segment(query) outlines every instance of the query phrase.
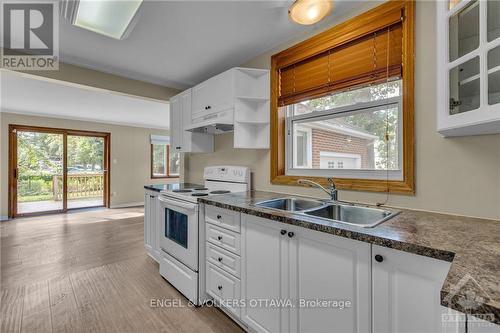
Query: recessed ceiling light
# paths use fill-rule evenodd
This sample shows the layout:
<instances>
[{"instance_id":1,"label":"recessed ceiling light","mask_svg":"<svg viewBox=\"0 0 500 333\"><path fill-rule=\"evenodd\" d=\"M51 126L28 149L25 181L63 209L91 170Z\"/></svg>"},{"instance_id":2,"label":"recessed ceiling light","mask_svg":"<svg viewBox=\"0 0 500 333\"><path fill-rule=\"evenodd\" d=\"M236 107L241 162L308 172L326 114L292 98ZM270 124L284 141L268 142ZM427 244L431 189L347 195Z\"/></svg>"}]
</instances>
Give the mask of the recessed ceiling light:
<instances>
[{"instance_id":1,"label":"recessed ceiling light","mask_svg":"<svg viewBox=\"0 0 500 333\"><path fill-rule=\"evenodd\" d=\"M64 0L61 9L63 14L73 25L116 39L122 39L126 38L134 26L136 19L136 15L143 0L79 0Z\"/></svg>"},{"instance_id":2,"label":"recessed ceiling light","mask_svg":"<svg viewBox=\"0 0 500 333\"><path fill-rule=\"evenodd\" d=\"M289 9L288 13L290 18L295 22L299 24L306 25L310 25L316 23L320 21L329 14L330 14L333 8L333 3L329 0L295 0Z\"/></svg>"}]
</instances>

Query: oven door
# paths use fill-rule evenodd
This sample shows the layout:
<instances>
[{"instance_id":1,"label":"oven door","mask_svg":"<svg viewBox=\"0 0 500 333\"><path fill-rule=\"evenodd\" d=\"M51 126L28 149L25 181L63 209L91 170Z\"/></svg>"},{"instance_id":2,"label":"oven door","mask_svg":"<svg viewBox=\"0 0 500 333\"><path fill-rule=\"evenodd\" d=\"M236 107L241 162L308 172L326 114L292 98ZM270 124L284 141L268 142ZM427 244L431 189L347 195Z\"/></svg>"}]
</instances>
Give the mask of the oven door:
<instances>
[{"instance_id":1,"label":"oven door","mask_svg":"<svg viewBox=\"0 0 500 333\"><path fill-rule=\"evenodd\" d=\"M198 204L190 203L184 201L180 201L172 198L160 195L159 200L160 209L159 213L160 235L160 246L161 250L167 253L194 271L198 271Z\"/></svg>"}]
</instances>

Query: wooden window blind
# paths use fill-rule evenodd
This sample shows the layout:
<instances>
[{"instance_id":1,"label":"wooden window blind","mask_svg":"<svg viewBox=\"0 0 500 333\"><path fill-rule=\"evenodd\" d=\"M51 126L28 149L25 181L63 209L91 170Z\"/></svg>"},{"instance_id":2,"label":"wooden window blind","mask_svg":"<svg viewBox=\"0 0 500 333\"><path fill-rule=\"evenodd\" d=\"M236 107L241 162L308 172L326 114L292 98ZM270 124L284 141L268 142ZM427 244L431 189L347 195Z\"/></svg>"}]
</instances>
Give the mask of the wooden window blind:
<instances>
[{"instance_id":1,"label":"wooden window blind","mask_svg":"<svg viewBox=\"0 0 500 333\"><path fill-rule=\"evenodd\" d=\"M402 78L403 46L402 22L398 22L356 39L282 68L278 72L278 105L283 106L299 102L303 100L324 96L333 92L370 84L380 83L389 78Z\"/></svg>"}]
</instances>

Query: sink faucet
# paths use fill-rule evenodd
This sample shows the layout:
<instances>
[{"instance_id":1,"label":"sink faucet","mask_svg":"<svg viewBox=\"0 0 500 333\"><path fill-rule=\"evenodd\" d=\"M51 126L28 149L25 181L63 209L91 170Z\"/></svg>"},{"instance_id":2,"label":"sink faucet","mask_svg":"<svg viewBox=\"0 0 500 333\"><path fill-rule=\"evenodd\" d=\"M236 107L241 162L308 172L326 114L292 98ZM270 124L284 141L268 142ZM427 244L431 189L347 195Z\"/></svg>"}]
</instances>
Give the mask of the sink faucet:
<instances>
[{"instance_id":1,"label":"sink faucet","mask_svg":"<svg viewBox=\"0 0 500 333\"><path fill-rule=\"evenodd\" d=\"M318 183L307 179L301 179L297 180L297 183L303 185L309 185L313 187L316 187L321 189L330 195L331 200L336 201L338 201L338 192L335 184L333 178L327 178L327 180L329 184L329 189L327 189Z\"/></svg>"}]
</instances>

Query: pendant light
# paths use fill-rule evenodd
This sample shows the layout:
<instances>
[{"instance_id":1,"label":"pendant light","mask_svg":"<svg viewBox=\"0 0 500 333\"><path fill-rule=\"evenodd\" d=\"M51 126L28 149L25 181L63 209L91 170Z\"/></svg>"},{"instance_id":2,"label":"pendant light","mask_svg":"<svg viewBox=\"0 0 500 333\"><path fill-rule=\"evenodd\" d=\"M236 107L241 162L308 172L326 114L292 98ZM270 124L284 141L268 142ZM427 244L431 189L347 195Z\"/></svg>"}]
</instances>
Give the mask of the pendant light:
<instances>
[{"instance_id":1,"label":"pendant light","mask_svg":"<svg viewBox=\"0 0 500 333\"><path fill-rule=\"evenodd\" d=\"M288 13L291 20L299 24L304 25L309 25L317 23L330 14L333 8L333 3L329 0L295 0L293 4L289 7Z\"/></svg>"}]
</instances>

